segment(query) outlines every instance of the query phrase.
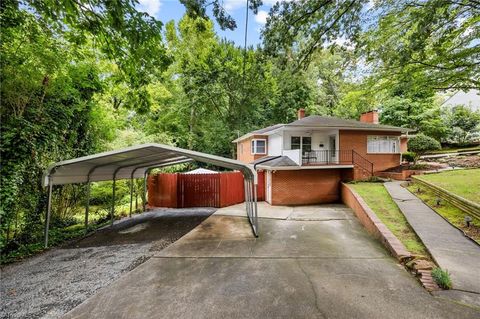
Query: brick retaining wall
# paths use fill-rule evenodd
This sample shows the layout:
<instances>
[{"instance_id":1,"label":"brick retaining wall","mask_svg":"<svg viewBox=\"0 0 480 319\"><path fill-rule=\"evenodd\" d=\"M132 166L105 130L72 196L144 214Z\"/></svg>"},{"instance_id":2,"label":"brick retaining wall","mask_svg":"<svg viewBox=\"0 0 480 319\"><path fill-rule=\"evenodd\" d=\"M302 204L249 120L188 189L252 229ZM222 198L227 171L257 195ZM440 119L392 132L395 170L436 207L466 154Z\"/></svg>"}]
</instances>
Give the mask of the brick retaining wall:
<instances>
[{"instance_id":1,"label":"brick retaining wall","mask_svg":"<svg viewBox=\"0 0 480 319\"><path fill-rule=\"evenodd\" d=\"M392 255L400 261L402 261L406 258L412 257L411 255L405 247L399 240L381 221L361 197L350 187L346 183L341 183L341 197L344 204L351 208L362 224L367 230L371 234L381 241L384 246L390 251Z\"/></svg>"}]
</instances>

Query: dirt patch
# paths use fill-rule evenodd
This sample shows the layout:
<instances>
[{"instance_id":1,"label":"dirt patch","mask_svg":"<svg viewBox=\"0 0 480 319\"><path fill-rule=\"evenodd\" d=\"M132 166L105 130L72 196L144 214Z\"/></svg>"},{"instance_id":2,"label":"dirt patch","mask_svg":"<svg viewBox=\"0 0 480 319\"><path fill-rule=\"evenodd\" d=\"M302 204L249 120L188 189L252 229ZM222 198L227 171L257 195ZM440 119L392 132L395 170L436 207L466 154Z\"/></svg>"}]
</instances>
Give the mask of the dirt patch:
<instances>
[{"instance_id":1,"label":"dirt patch","mask_svg":"<svg viewBox=\"0 0 480 319\"><path fill-rule=\"evenodd\" d=\"M118 222L111 228L106 228L93 235L66 247L52 249L41 254L17 263L10 264L1 269L0 300L0 318L59 318L100 289L111 283L123 273L130 271L149 259L153 252L163 249L187 233L198 225L215 211L215 209L160 209Z\"/></svg>"}]
</instances>

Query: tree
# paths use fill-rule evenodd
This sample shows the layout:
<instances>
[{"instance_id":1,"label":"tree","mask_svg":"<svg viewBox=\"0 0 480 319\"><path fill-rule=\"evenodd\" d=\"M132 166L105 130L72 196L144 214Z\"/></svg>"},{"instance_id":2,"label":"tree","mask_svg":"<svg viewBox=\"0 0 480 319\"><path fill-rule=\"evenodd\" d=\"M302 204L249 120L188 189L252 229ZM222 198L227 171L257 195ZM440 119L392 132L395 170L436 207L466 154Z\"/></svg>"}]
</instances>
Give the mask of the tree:
<instances>
[{"instance_id":1,"label":"tree","mask_svg":"<svg viewBox=\"0 0 480 319\"><path fill-rule=\"evenodd\" d=\"M427 136L422 133L416 135L408 141L408 150L415 153L415 164L421 156L430 151L437 150L441 149L441 146L439 142L433 138Z\"/></svg>"},{"instance_id":2,"label":"tree","mask_svg":"<svg viewBox=\"0 0 480 319\"><path fill-rule=\"evenodd\" d=\"M446 114L447 119L446 121L449 129L448 141L461 145L465 145L473 141L474 138L479 138L478 134L480 131L480 112L476 111L476 112L465 106L461 105L455 107Z\"/></svg>"},{"instance_id":3,"label":"tree","mask_svg":"<svg viewBox=\"0 0 480 319\"><path fill-rule=\"evenodd\" d=\"M367 57L367 61L372 65L382 78L391 83L400 83L411 78L421 77L419 82L411 83L418 86L431 88L435 90L480 88L480 66L478 62L480 58L480 44L478 40L480 36L479 20L480 12L480 2L464 0L457 1L441 0L401 0L397 1L383 0L378 3L372 14L376 12L379 18L371 24L369 29L362 38L361 44Z\"/></svg>"},{"instance_id":4,"label":"tree","mask_svg":"<svg viewBox=\"0 0 480 319\"><path fill-rule=\"evenodd\" d=\"M340 1L310 0L303 1L287 1L277 2L270 11L265 28L262 33L265 48L268 53L274 56L283 55L295 59L296 67L307 66L310 58L315 51L322 48L326 45L332 45L336 39L343 37L356 38L361 30L360 14L364 4L369 1L363 0L344 0Z\"/></svg>"}]
</instances>

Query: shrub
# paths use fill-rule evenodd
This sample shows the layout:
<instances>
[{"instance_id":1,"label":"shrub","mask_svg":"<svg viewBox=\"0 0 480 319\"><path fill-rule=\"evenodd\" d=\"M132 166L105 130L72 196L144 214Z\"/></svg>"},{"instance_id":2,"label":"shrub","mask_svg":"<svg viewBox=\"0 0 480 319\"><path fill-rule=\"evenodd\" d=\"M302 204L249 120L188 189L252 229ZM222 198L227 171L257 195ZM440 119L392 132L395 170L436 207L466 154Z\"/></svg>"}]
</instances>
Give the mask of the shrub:
<instances>
[{"instance_id":1,"label":"shrub","mask_svg":"<svg viewBox=\"0 0 480 319\"><path fill-rule=\"evenodd\" d=\"M415 136L408 141L408 150L415 153L414 162L415 164L419 157L426 153L430 151L441 149L440 143L436 140L421 133Z\"/></svg>"},{"instance_id":2,"label":"shrub","mask_svg":"<svg viewBox=\"0 0 480 319\"><path fill-rule=\"evenodd\" d=\"M432 270L432 277L438 285L440 287L444 289L451 289L452 287L450 276L447 270L442 270L441 268L437 267Z\"/></svg>"},{"instance_id":3,"label":"shrub","mask_svg":"<svg viewBox=\"0 0 480 319\"><path fill-rule=\"evenodd\" d=\"M415 156L417 155L413 152L404 152L402 155L402 159L406 162L410 163L415 161Z\"/></svg>"}]
</instances>

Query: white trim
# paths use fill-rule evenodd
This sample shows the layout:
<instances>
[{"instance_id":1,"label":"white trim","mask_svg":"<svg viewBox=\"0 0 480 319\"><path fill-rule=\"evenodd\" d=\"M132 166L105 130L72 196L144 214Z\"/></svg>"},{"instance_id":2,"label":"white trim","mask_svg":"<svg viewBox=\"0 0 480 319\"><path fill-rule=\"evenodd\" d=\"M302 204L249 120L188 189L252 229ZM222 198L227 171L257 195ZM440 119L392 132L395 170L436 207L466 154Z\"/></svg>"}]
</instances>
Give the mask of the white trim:
<instances>
[{"instance_id":1,"label":"white trim","mask_svg":"<svg viewBox=\"0 0 480 319\"><path fill-rule=\"evenodd\" d=\"M266 155L268 151L267 148L267 139L260 138L256 138L251 140L250 145L251 154L254 155ZM264 148L265 148L264 152L257 152L257 143L258 141L262 141L265 143Z\"/></svg>"}]
</instances>

